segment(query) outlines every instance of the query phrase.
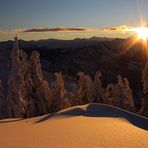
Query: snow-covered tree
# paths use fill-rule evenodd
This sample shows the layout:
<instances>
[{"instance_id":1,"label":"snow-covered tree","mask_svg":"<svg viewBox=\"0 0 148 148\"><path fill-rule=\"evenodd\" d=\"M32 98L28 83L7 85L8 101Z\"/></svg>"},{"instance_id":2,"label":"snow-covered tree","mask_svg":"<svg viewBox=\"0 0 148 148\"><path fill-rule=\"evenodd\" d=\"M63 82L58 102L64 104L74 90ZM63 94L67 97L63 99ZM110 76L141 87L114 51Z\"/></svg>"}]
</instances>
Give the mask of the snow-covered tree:
<instances>
[{"instance_id":1,"label":"snow-covered tree","mask_svg":"<svg viewBox=\"0 0 148 148\"><path fill-rule=\"evenodd\" d=\"M94 102L94 87L93 82L90 76L89 75L85 75L83 72L79 72L78 74L79 78L79 93L78 91L79 104L92 103Z\"/></svg>"},{"instance_id":2,"label":"snow-covered tree","mask_svg":"<svg viewBox=\"0 0 148 148\"><path fill-rule=\"evenodd\" d=\"M94 82L94 95L95 101L99 103L103 103L104 102L105 94L105 93L100 80L101 74L100 70L99 72L98 70L95 75Z\"/></svg>"},{"instance_id":3,"label":"snow-covered tree","mask_svg":"<svg viewBox=\"0 0 148 148\"><path fill-rule=\"evenodd\" d=\"M16 36L14 46L11 53L11 62L12 60L11 71L8 80L8 87L7 104L7 108L8 116L11 117L23 117L25 113L25 107L24 109L25 100L23 100L21 93L21 88L24 82L24 78L23 77L27 70L28 69L22 69L26 66L23 65L26 65L26 54L19 49L18 46L18 41Z\"/></svg>"},{"instance_id":4,"label":"snow-covered tree","mask_svg":"<svg viewBox=\"0 0 148 148\"><path fill-rule=\"evenodd\" d=\"M38 51L33 51L31 55L29 63L30 81L30 85L29 87L31 91L30 90L30 95L28 99L29 99L30 103L30 116L34 116L41 115L47 113L50 109L51 102L50 93L50 89L47 81L45 80L44 79L40 62L40 55Z\"/></svg>"},{"instance_id":5,"label":"snow-covered tree","mask_svg":"<svg viewBox=\"0 0 148 148\"><path fill-rule=\"evenodd\" d=\"M8 116L11 117L30 117L39 115L47 113L49 111L51 102L50 94L50 90L47 81L44 80L40 62L40 56L39 52L35 51L33 51L29 60L28 61L27 55L24 51L18 48L18 41L16 36L14 46L11 53L11 59L12 63L11 70L8 80L8 87L7 104L7 108Z\"/></svg>"},{"instance_id":6,"label":"snow-covered tree","mask_svg":"<svg viewBox=\"0 0 148 148\"><path fill-rule=\"evenodd\" d=\"M85 79L86 91L86 96L89 103L93 103L94 101L94 89L93 82L90 76L89 75L85 75Z\"/></svg>"},{"instance_id":7,"label":"snow-covered tree","mask_svg":"<svg viewBox=\"0 0 148 148\"><path fill-rule=\"evenodd\" d=\"M83 99L85 96L86 91L85 80L85 74L83 72L79 72L78 74L79 78L79 90L78 94L79 102L80 105L83 104Z\"/></svg>"},{"instance_id":8,"label":"snow-covered tree","mask_svg":"<svg viewBox=\"0 0 148 148\"><path fill-rule=\"evenodd\" d=\"M116 88L115 90L115 85L113 83L109 83L107 86L105 95L106 97L106 98L104 102L105 103L112 105L116 105L116 101L117 97L115 92Z\"/></svg>"},{"instance_id":9,"label":"snow-covered tree","mask_svg":"<svg viewBox=\"0 0 148 148\"><path fill-rule=\"evenodd\" d=\"M123 79L121 75L118 75L117 78L117 82L116 84L112 84L112 83L107 86L107 102L108 103L112 105L120 107L127 110L134 111L134 100L132 95L132 91L129 85L129 82L127 78L125 78Z\"/></svg>"},{"instance_id":10,"label":"snow-covered tree","mask_svg":"<svg viewBox=\"0 0 148 148\"><path fill-rule=\"evenodd\" d=\"M64 84L64 82L61 72L57 73L58 72L55 73L56 79L55 88L55 92L56 98L52 101L55 101L55 103L54 103L56 107L56 110L59 110L64 108L64 97L66 92Z\"/></svg>"},{"instance_id":11,"label":"snow-covered tree","mask_svg":"<svg viewBox=\"0 0 148 148\"><path fill-rule=\"evenodd\" d=\"M143 90L144 95L143 95L142 99L141 108L139 112L141 114L148 117L148 62L147 62L143 70L142 75Z\"/></svg>"},{"instance_id":12,"label":"snow-covered tree","mask_svg":"<svg viewBox=\"0 0 148 148\"><path fill-rule=\"evenodd\" d=\"M3 88L1 80L0 81L0 116L6 116L6 109L5 111L6 105L6 99L3 92Z\"/></svg>"},{"instance_id":13,"label":"snow-covered tree","mask_svg":"<svg viewBox=\"0 0 148 148\"><path fill-rule=\"evenodd\" d=\"M127 104L127 109L131 111L134 111L135 109L134 103L134 99L132 93L132 91L130 87L129 82L127 78L124 78L125 87L123 91L124 95L126 99L123 100L128 102L124 103L126 102L123 103Z\"/></svg>"}]
</instances>

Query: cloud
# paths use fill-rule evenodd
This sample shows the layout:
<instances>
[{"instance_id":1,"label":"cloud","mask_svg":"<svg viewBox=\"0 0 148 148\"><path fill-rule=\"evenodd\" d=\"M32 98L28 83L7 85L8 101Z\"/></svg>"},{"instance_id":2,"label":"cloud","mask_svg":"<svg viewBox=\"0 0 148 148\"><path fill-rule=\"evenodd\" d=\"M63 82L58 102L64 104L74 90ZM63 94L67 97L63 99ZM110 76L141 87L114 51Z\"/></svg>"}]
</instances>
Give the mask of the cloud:
<instances>
[{"instance_id":1,"label":"cloud","mask_svg":"<svg viewBox=\"0 0 148 148\"><path fill-rule=\"evenodd\" d=\"M93 29L83 28L71 28L65 27L67 28L63 27L58 27L60 28L36 28L23 30L23 32L83 32L92 30Z\"/></svg>"},{"instance_id":2,"label":"cloud","mask_svg":"<svg viewBox=\"0 0 148 148\"><path fill-rule=\"evenodd\" d=\"M106 33L104 32L108 33L113 32L118 33L116 32L123 33L133 33L135 29L136 28L125 25L122 25L118 26L110 27L101 29L97 28L99 29L91 28L85 28L81 27L83 28L71 27L63 27L47 28L35 28L27 29L19 28L8 30L0 30L0 34L12 34L27 33L33 33L37 32L35 33L41 32L39 33L44 32L80 32L84 33L82 32L92 33L96 32L101 33ZM148 28L148 24L147 24L144 26Z\"/></svg>"},{"instance_id":3,"label":"cloud","mask_svg":"<svg viewBox=\"0 0 148 148\"><path fill-rule=\"evenodd\" d=\"M107 32L114 32L112 31L121 32L128 31L132 31L133 27L130 27L126 25L119 25L121 26L117 26L108 28L101 29Z\"/></svg>"},{"instance_id":4,"label":"cloud","mask_svg":"<svg viewBox=\"0 0 148 148\"><path fill-rule=\"evenodd\" d=\"M6 32L7 31L0 30L0 34L5 34Z\"/></svg>"},{"instance_id":5,"label":"cloud","mask_svg":"<svg viewBox=\"0 0 148 148\"><path fill-rule=\"evenodd\" d=\"M17 29L5 30L0 30L0 34L16 34L24 31L26 29L19 28L15 28Z\"/></svg>"},{"instance_id":6,"label":"cloud","mask_svg":"<svg viewBox=\"0 0 148 148\"><path fill-rule=\"evenodd\" d=\"M22 33L37 32L87 32L92 31L95 29L85 28L77 28L63 27L59 27L55 28L39 28L25 29L19 28L8 30L0 30L0 34L15 34Z\"/></svg>"}]
</instances>

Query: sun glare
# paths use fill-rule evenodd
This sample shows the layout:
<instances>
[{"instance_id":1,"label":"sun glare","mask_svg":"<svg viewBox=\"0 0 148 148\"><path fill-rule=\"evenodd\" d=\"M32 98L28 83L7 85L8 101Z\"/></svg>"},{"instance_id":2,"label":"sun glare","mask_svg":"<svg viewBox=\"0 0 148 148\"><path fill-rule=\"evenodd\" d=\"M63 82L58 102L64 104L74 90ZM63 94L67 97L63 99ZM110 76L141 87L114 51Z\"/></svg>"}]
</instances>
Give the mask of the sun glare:
<instances>
[{"instance_id":1,"label":"sun glare","mask_svg":"<svg viewBox=\"0 0 148 148\"><path fill-rule=\"evenodd\" d=\"M144 27L138 27L140 28L136 28L134 29L137 34L139 39L147 40L148 36L148 28Z\"/></svg>"}]
</instances>

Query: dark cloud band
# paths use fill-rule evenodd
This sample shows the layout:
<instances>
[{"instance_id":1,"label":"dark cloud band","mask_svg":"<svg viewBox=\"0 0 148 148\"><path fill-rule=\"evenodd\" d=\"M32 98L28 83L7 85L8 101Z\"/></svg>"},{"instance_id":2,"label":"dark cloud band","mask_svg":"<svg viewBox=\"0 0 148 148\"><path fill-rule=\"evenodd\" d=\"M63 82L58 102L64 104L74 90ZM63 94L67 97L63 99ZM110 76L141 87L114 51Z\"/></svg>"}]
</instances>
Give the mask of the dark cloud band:
<instances>
[{"instance_id":1,"label":"dark cloud band","mask_svg":"<svg viewBox=\"0 0 148 148\"><path fill-rule=\"evenodd\" d=\"M29 29L22 31L25 32L59 32L62 31L60 32L64 31L62 32L75 31L86 31L89 29L83 28L32 28L34 29Z\"/></svg>"}]
</instances>

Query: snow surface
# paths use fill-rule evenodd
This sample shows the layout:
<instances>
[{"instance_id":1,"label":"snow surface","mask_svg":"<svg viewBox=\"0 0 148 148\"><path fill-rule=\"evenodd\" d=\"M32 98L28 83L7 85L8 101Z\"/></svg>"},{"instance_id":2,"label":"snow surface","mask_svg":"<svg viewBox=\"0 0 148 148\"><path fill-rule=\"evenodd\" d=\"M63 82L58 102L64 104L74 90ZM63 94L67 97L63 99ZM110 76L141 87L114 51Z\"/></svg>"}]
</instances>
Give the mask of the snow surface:
<instances>
[{"instance_id":1,"label":"snow surface","mask_svg":"<svg viewBox=\"0 0 148 148\"><path fill-rule=\"evenodd\" d=\"M63 110L57 113L53 114L46 115L38 117L26 119L8 119L0 120L0 148L148 148L148 119L123 110L118 108L107 105L99 104L87 104L89 105L78 106Z\"/></svg>"}]
</instances>

